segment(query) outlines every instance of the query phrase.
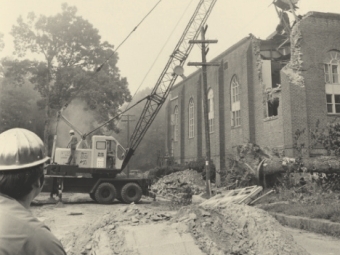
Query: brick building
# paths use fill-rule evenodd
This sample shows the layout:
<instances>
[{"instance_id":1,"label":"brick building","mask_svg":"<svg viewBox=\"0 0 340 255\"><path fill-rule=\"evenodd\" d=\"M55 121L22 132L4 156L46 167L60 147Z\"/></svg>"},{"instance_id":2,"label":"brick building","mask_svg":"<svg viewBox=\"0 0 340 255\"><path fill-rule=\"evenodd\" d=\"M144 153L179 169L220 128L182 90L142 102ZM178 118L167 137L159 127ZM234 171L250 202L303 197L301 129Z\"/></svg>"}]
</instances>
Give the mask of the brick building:
<instances>
[{"instance_id":1,"label":"brick building","mask_svg":"<svg viewBox=\"0 0 340 255\"><path fill-rule=\"evenodd\" d=\"M243 39L216 57L210 62L220 62L220 67L208 67L208 93L209 127L211 146L211 156L217 169L224 169L228 162L228 154L238 145L250 142L265 147L277 148L288 156L296 155L294 148L296 130L304 131L297 140L308 148L312 141L308 131L319 121L321 129L329 122L340 115L340 14L309 12L292 26L289 39L282 34L274 33L265 40L260 40L251 35ZM173 87L167 105L167 115L166 150L178 163L185 163L205 156L205 137L204 132L201 70L198 70ZM310 156L322 153L322 148L314 145L313 149L308 149L304 152Z\"/></svg>"}]
</instances>

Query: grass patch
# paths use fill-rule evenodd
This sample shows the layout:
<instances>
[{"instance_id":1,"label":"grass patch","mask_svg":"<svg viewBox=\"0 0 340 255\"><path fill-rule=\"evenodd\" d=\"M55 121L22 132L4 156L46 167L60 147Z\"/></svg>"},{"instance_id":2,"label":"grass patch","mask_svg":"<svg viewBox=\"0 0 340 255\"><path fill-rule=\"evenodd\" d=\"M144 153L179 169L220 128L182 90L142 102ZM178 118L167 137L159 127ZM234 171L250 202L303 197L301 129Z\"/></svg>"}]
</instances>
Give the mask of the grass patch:
<instances>
[{"instance_id":1,"label":"grass patch","mask_svg":"<svg viewBox=\"0 0 340 255\"><path fill-rule=\"evenodd\" d=\"M315 186L308 185L306 189L301 189L293 188L289 189L280 187L277 188L275 193L273 193L264 198L259 202L261 209L271 212L316 219L320 219L331 220L329 221L340 223L340 192L325 192L321 189ZM269 192L266 189L263 193Z\"/></svg>"},{"instance_id":2,"label":"grass patch","mask_svg":"<svg viewBox=\"0 0 340 255\"><path fill-rule=\"evenodd\" d=\"M340 223L340 203L326 204L313 204L307 205L309 204L295 203L289 204L275 204L271 205L271 204L262 205L261 208L267 211L285 214L289 215L305 217L317 219L321 219L330 220L330 221Z\"/></svg>"}]
</instances>

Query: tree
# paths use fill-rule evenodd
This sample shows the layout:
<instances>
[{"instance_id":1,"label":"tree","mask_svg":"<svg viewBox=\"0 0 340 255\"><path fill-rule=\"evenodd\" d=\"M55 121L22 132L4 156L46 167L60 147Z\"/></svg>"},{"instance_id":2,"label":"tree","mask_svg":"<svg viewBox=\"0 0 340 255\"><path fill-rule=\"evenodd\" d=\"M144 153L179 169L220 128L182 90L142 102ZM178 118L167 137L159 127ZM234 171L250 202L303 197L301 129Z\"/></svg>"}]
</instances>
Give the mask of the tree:
<instances>
[{"instance_id":1,"label":"tree","mask_svg":"<svg viewBox=\"0 0 340 255\"><path fill-rule=\"evenodd\" d=\"M121 77L117 66L118 56L113 50L114 46L106 42L102 42L98 31L88 21L77 15L77 9L62 3L62 12L54 16L46 16L42 15L38 17L33 13L28 13L26 21L20 16L17 20L17 24L13 26L11 33L14 38L15 54L22 58L29 52L39 55L44 61L18 60L6 62L6 77L11 77L16 82L21 85L26 76L39 92L42 98L38 103L41 108L45 109L44 139L46 152L48 148L49 126L51 120L60 109L67 105L70 100L77 96L86 101L89 108L96 111L99 123L106 120L117 113L119 106L131 99L126 78ZM109 130L114 128L113 122L108 125Z\"/></svg>"},{"instance_id":2,"label":"tree","mask_svg":"<svg viewBox=\"0 0 340 255\"><path fill-rule=\"evenodd\" d=\"M0 79L0 133L11 128L18 127L25 128L30 130L38 134L39 136L43 137L43 129L40 128L43 123L43 118L41 113L38 109L36 102L40 97L39 93L33 89L33 85L28 82L21 86L14 86L10 80L6 79Z\"/></svg>"}]
</instances>

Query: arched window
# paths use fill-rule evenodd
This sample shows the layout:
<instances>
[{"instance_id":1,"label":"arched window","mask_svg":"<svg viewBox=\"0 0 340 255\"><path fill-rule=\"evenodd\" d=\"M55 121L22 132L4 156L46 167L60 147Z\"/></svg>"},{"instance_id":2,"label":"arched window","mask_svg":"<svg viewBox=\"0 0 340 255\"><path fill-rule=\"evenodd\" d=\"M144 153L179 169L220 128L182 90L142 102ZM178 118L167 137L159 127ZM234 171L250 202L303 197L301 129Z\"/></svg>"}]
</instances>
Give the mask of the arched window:
<instances>
[{"instance_id":1,"label":"arched window","mask_svg":"<svg viewBox=\"0 0 340 255\"><path fill-rule=\"evenodd\" d=\"M174 141L178 141L179 131L179 115L178 106L175 106L174 113Z\"/></svg>"},{"instance_id":2,"label":"arched window","mask_svg":"<svg viewBox=\"0 0 340 255\"><path fill-rule=\"evenodd\" d=\"M231 124L233 127L237 127L241 125L240 105L240 88L239 83L237 79L236 75L234 75L231 81L231 115L232 119L231 120Z\"/></svg>"},{"instance_id":3,"label":"arched window","mask_svg":"<svg viewBox=\"0 0 340 255\"><path fill-rule=\"evenodd\" d=\"M334 50L329 52L324 62L325 87L326 95L327 113L340 113L340 82L339 78L340 74L340 53L336 50Z\"/></svg>"},{"instance_id":4,"label":"arched window","mask_svg":"<svg viewBox=\"0 0 340 255\"><path fill-rule=\"evenodd\" d=\"M214 95L213 94L213 90L211 89L209 89L208 94L208 106L207 104L208 110L209 127L209 132L212 133L214 132L214 103L213 99Z\"/></svg>"},{"instance_id":5,"label":"arched window","mask_svg":"<svg viewBox=\"0 0 340 255\"><path fill-rule=\"evenodd\" d=\"M194 102L192 98L191 98L189 102L189 138L193 138L194 136Z\"/></svg>"}]
</instances>

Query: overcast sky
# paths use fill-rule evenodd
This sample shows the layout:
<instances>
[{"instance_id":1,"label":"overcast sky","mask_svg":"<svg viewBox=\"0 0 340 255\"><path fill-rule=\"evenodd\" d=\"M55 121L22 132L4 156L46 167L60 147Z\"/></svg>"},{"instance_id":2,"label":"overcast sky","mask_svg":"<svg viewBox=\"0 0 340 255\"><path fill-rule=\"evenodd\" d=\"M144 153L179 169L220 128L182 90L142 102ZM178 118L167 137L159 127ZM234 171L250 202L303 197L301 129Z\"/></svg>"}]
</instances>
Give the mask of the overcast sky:
<instances>
[{"instance_id":1,"label":"overcast sky","mask_svg":"<svg viewBox=\"0 0 340 255\"><path fill-rule=\"evenodd\" d=\"M142 84L141 89L148 87L153 87L194 11L200 0L162 0L157 7L118 51L119 57L118 65L122 76L127 77L132 94ZM9 34L12 26L20 15L26 17L27 13L32 12L36 14L53 15L61 11L61 3L66 2L72 6L76 6L80 15L91 23L98 29L102 39L116 46L121 42L151 9L159 0L31 0L1 0L0 17L0 33L4 33L5 47L0 54L0 58L13 55L13 37ZM208 60L212 59L238 41L251 33L263 40L274 31L279 21L271 0L218 0L207 22L209 27L207 33L207 39L217 39L219 43L210 45ZM340 13L340 5L338 0L300 0L297 14L303 15L311 11ZM200 51L196 45L187 61L200 61ZM195 71L195 67L185 67L185 76ZM148 71L154 62L154 66L148 75ZM147 76L143 84L142 80ZM178 78L177 82L182 79Z\"/></svg>"}]
</instances>

